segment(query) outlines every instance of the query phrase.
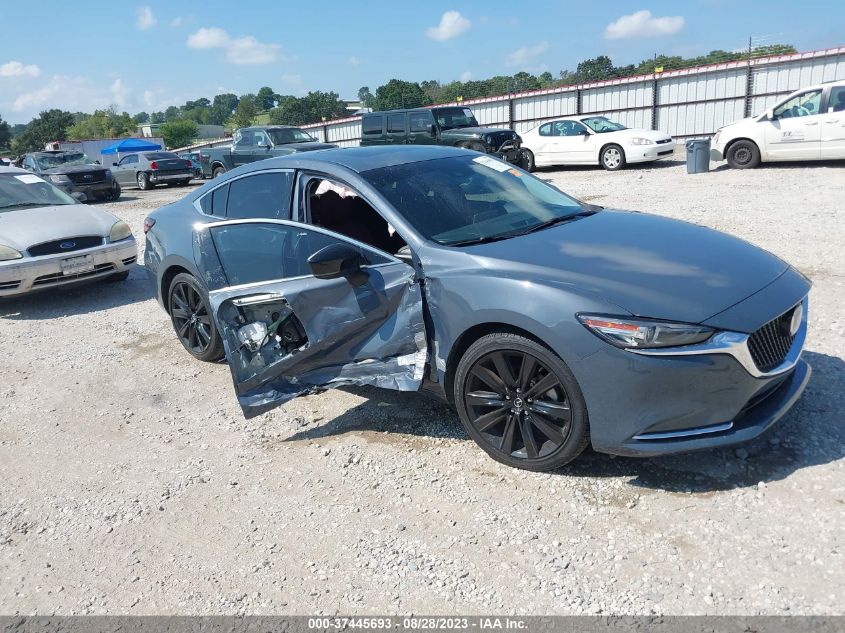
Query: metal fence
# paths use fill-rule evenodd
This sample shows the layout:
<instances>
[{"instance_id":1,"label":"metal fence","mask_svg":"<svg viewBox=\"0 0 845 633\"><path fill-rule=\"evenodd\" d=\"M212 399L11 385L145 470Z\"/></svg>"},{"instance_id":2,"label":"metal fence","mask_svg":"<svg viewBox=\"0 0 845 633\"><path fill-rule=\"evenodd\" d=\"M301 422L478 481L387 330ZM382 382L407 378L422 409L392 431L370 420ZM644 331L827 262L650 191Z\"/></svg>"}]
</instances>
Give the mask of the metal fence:
<instances>
[{"instance_id":1,"label":"metal fence","mask_svg":"<svg viewBox=\"0 0 845 633\"><path fill-rule=\"evenodd\" d=\"M711 136L720 126L763 111L788 94L805 86L845 78L845 46L837 48L736 61L537 91L466 100L459 103L472 108L480 124L495 127L507 127L522 133L549 119L567 115L586 114L606 115L627 126L659 130L678 138ZM301 126L320 140L344 146L359 145L361 133L360 116Z\"/></svg>"}]
</instances>

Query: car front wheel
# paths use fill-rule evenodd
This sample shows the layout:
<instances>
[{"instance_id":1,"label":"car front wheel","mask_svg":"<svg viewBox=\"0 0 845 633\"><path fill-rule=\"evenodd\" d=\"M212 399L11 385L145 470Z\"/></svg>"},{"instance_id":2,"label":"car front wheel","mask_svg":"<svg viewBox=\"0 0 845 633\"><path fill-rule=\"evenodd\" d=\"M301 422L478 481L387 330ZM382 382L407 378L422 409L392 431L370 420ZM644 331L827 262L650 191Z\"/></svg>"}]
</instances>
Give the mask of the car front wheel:
<instances>
[{"instance_id":1,"label":"car front wheel","mask_svg":"<svg viewBox=\"0 0 845 633\"><path fill-rule=\"evenodd\" d=\"M603 168L610 171L619 170L625 166L625 156L624 151L619 145L610 145L603 149L600 157L600 161Z\"/></svg>"},{"instance_id":2,"label":"car front wheel","mask_svg":"<svg viewBox=\"0 0 845 633\"><path fill-rule=\"evenodd\" d=\"M550 350L536 341L513 333L498 332L484 336L470 346L459 362L454 380L454 400L463 425L474 441L495 460L514 467L536 471L546 471L560 467L576 458L589 443L589 435L586 406L575 378L563 361Z\"/></svg>"},{"instance_id":3,"label":"car front wheel","mask_svg":"<svg viewBox=\"0 0 845 633\"><path fill-rule=\"evenodd\" d=\"M751 141L745 140L741 140L732 144L727 153L726 159L729 166L735 169L743 169L752 168L758 166L760 162L760 151L756 144Z\"/></svg>"},{"instance_id":4,"label":"car front wheel","mask_svg":"<svg viewBox=\"0 0 845 633\"><path fill-rule=\"evenodd\" d=\"M226 168L219 166L218 166L213 169L212 174L212 178L217 178L219 177L226 172Z\"/></svg>"},{"instance_id":5,"label":"car front wheel","mask_svg":"<svg viewBox=\"0 0 845 633\"><path fill-rule=\"evenodd\" d=\"M536 168L534 153L530 150L524 148L520 150L519 166L526 171L530 172L534 172Z\"/></svg>"},{"instance_id":6,"label":"car front wheel","mask_svg":"<svg viewBox=\"0 0 845 633\"><path fill-rule=\"evenodd\" d=\"M222 341L215 327L204 291L194 277L186 273L180 273L173 278L168 295L168 308L176 334L185 349L198 360L210 362L220 360L224 354Z\"/></svg>"}]
</instances>

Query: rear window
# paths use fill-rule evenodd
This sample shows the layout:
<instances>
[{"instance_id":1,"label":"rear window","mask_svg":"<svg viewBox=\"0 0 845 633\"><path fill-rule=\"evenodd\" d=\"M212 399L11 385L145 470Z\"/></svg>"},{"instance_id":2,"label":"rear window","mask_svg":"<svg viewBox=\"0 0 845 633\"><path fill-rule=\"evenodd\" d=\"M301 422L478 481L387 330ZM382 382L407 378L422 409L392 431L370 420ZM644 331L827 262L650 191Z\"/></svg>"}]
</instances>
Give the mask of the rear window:
<instances>
[{"instance_id":1,"label":"rear window","mask_svg":"<svg viewBox=\"0 0 845 633\"><path fill-rule=\"evenodd\" d=\"M149 153L145 153L144 155L147 160L154 160L175 159L179 159L179 156L174 153L170 152L153 152Z\"/></svg>"},{"instance_id":2,"label":"rear window","mask_svg":"<svg viewBox=\"0 0 845 633\"><path fill-rule=\"evenodd\" d=\"M289 219L292 185L292 172L272 172L258 174L237 179L231 182L229 189L226 217L230 219L257 218ZM217 205L213 200L213 205L216 213Z\"/></svg>"},{"instance_id":3,"label":"rear window","mask_svg":"<svg viewBox=\"0 0 845 633\"><path fill-rule=\"evenodd\" d=\"M383 116L379 115L380 116L368 116L364 118L362 125L363 134L381 134L383 129Z\"/></svg>"}]
</instances>

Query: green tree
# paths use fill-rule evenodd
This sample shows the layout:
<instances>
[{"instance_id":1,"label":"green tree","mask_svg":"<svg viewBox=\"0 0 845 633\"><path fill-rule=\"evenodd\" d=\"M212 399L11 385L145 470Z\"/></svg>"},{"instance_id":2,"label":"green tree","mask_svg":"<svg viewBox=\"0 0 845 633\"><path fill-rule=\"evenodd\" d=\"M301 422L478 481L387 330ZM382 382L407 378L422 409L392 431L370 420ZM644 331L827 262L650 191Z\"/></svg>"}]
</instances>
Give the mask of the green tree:
<instances>
[{"instance_id":1,"label":"green tree","mask_svg":"<svg viewBox=\"0 0 845 633\"><path fill-rule=\"evenodd\" d=\"M359 89L357 94L360 101L364 107L370 108L374 107L372 105L375 98L371 92L368 86L364 86Z\"/></svg>"},{"instance_id":2,"label":"green tree","mask_svg":"<svg viewBox=\"0 0 845 633\"><path fill-rule=\"evenodd\" d=\"M11 140L11 130L9 124L3 120L0 115L0 148L8 148Z\"/></svg>"},{"instance_id":3,"label":"green tree","mask_svg":"<svg viewBox=\"0 0 845 633\"><path fill-rule=\"evenodd\" d=\"M197 125L194 121L187 119L177 119L175 120L166 122L160 129L160 133L168 148L176 148L183 147L191 143L191 141L197 137Z\"/></svg>"},{"instance_id":4,"label":"green tree","mask_svg":"<svg viewBox=\"0 0 845 633\"><path fill-rule=\"evenodd\" d=\"M270 111L269 119L272 124L301 125L320 121L324 118L328 120L341 117L346 114L346 107L344 102L339 99L339 93L314 91L301 98L290 97L284 100L281 105Z\"/></svg>"},{"instance_id":5,"label":"green tree","mask_svg":"<svg viewBox=\"0 0 845 633\"><path fill-rule=\"evenodd\" d=\"M146 112L142 111L134 115L133 119L136 124L140 124L147 123L150 119L150 115Z\"/></svg>"},{"instance_id":6,"label":"green tree","mask_svg":"<svg viewBox=\"0 0 845 633\"><path fill-rule=\"evenodd\" d=\"M40 113L38 117L32 120L21 134L13 140L12 150L18 154L42 149L47 142L65 140L67 136L67 130L75 122L72 113L56 109L51 109Z\"/></svg>"},{"instance_id":7,"label":"green tree","mask_svg":"<svg viewBox=\"0 0 845 633\"><path fill-rule=\"evenodd\" d=\"M604 55L582 61L578 64L575 75L579 83L596 81L600 81L613 78L615 75L615 68L610 58Z\"/></svg>"},{"instance_id":8,"label":"green tree","mask_svg":"<svg viewBox=\"0 0 845 633\"><path fill-rule=\"evenodd\" d=\"M237 95L230 93L215 95L213 99L208 123L216 125L224 125L234 112L238 105L239 101Z\"/></svg>"},{"instance_id":9,"label":"green tree","mask_svg":"<svg viewBox=\"0 0 845 633\"><path fill-rule=\"evenodd\" d=\"M165 120L169 121L181 118L182 113L180 108L175 106L170 106L165 110L164 115Z\"/></svg>"},{"instance_id":10,"label":"green tree","mask_svg":"<svg viewBox=\"0 0 845 633\"><path fill-rule=\"evenodd\" d=\"M374 109L379 110L387 110L401 108L412 108L427 105L431 103L422 89L419 83L406 81L397 79L391 79L387 84L380 86L376 91L374 105Z\"/></svg>"},{"instance_id":11,"label":"green tree","mask_svg":"<svg viewBox=\"0 0 845 633\"><path fill-rule=\"evenodd\" d=\"M256 106L261 111L269 110L275 106L275 93L272 88L265 86L260 88L256 96Z\"/></svg>"},{"instance_id":12,"label":"green tree","mask_svg":"<svg viewBox=\"0 0 845 633\"><path fill-rule=\"evenodd\" d=\"M166 119L164 113L160 112L154 112L150 114L150 123L155 124L160 124L164 123Z\"/></svg>"},{"instance_id":13,"label":"green tree","mask_svg":"<svg viewBox=\"0 0 845 633\"><path fill-rule=\"evenodd\" d=\"M252 125L258 113L258 110L253 99L248 97L250 95L246 95L240 98L237 108L229 119L226 125L232 130Z\"/></svg>"},{"instance_id":14,"label":"green tree","mask_svg":"<svg viewBox=\"0 0 845 633\"><path fill-rule=\"evenodd\" d=\"M135 131L136 125L128 113L117 113L113 107L105 110L96 110L93 115L86 115L77 118L76 122L67 129L67 138L72 140L114 138L118 138L131 135Z\"/></svg>"}]
</instances>

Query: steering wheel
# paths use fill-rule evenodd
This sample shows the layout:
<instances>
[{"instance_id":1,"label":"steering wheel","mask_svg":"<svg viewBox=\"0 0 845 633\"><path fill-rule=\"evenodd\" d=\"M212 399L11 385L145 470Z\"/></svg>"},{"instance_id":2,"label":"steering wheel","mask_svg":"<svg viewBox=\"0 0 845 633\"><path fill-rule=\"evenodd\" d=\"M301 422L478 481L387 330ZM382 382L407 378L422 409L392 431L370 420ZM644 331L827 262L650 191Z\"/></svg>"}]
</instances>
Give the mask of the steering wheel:
<instances>
[{"instance_id":1,"label":"steering wheel","mask_svg":"<svg viewBox=\"0 0 845 633\"><path fill-rule=\"evenodd\" d=\"M811 114L810 110L803 106L796 105L792 107L793 115L797 117L803 116L808 116Z\"/></svg>"}]
</instances>

